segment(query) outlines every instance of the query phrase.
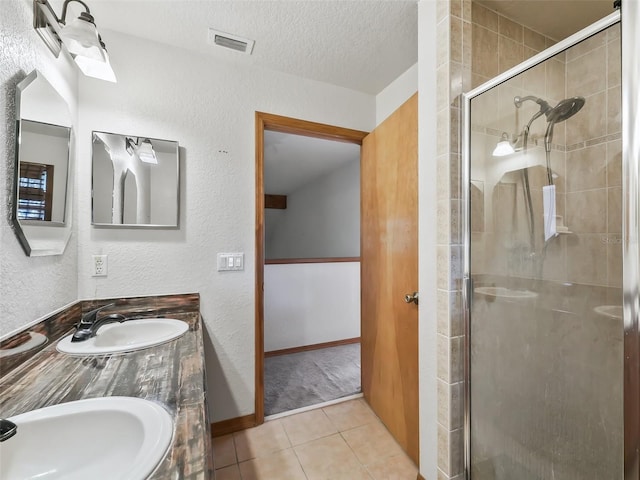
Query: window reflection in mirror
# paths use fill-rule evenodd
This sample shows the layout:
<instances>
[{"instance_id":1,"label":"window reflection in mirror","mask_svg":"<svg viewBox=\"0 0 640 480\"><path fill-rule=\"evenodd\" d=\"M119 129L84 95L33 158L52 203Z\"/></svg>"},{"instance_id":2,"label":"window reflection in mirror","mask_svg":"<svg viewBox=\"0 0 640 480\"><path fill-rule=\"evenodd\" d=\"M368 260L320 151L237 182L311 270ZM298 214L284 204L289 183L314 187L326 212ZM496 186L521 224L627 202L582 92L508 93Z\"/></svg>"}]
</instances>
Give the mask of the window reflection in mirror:
<instances>
[{"instance_id":1,"label":"window reflection in mirror","mask_svg":"<svg viewBox=\"0 0 640 480\"><path fill-rule=\"evenodd\" d=\"M18 220L44 221L60 223L65 223L65 213L68 167L68 155L70 135L70 128L26 120L21 120L21 141L19 169L18 204L17 216Z\"/></svg>"}]
</instances>

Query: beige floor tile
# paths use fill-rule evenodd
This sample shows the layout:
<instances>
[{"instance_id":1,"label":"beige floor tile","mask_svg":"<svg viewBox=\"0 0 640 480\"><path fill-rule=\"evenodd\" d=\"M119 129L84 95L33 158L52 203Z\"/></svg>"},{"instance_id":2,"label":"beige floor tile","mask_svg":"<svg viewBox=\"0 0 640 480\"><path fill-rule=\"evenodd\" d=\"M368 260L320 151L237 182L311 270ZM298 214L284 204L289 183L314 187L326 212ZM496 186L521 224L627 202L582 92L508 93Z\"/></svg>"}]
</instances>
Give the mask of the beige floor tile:
<instances>
[{"instance_id":1,"label":"beige floor tile","mask_svg":"<svg viewBox=\"0 0 640 480\"><path fill-rule=\"evenodd\" d=\"M327 480L372 480L372 478L364 466L359 465L356 469L337 473L330 477L327 477Z\"/></svg>"},{"instance_id":2,"label":"beige floor tile","mask_svg":"<svg viewBox=\"0 0 640 480\"><path fill-rule=\"evenodd\" d=\"M323 410L335 427L340 431L345 431L378 420L373 412L363 399L360 398L326 407Z\"/></svg>"},{"instance_id":3,"label":"beige floor tile","mask_svg":"<svg viewBox=\"0 0 640 480\"><path fill-rule=\"evenodd\" d=\"M335 428L321 409L317 409L283 418L282 420L284 428L293 446L299 445L310 441L337 433L337 429Z\"/></svg>"},{"instance_id":4,"label":"beige floor tile","mask_svg":"<svg viewBox=\"0 0 640 480\"><path fill-rule=\"evenodd\" d=\"M287 449L272 454L268 456L247 461L239 464L240 471L242 480L306 480L306 477L294 452L293 449Z\"/></svg>"},{"instance_id":5,"label":"beige floor tile","mask_svg":"<svg viewBox=\"0 0 640 480\"><path fill-rule=\"evenodd\" d=\"M241 480L241 477L238 465L234 463L234 465L229 466L219 469L215 471L215 480Z\"/></svg>"},{"instance_id":6,"label":"beige floor tile","mask_svg":"<svg viewBox=\"0 0 640 480\"><path fill-rule=\"evenodd\" d=\"M410 459L403 453L390 457L366 466L374 480L415 480L418 473L418 469Z\"/></svg>"},{"instance_id":7,"label":"beige floor tile","mask_svg":"<svg viewBox=\"0 0 640 480\"><path fill-rule=\"evenodd\" d=\"M234 438L238 462L242 462L253 458L262 457L271 453L290 448L291 444L280 420L273 420L265 423L257 427L241 431L234 434Z\"/></svg>"},{"instance_id":8,"label":"beige floor tile","mask_svg":"<svg viewBox=\"0 0 640 480\"><path fill-rule=\"evenodd\" d=\"M360 466L358 460L341 435L337 434L311 441L293 448L309 480L334 480L338 475L351 471L356 471Z\"/></svg>"},{"instance_id":9,"label":"beige floor tile","mask_svg":"<svg viewBox=\"0 0 640 480\"><path fill-rule=\"evenodd\" d=\"M219 469L237 463L235 445L233 439L233 434L223 436L214 438L213 441L213 452L215 469Z\"/></svg>"},{"instance_id":10,"label":"beige floor tile","mask_svg":"<svg viewBox=\"0 0 640 480\"><path fill-rule=\"evenodd\" d=\"M364 465L368 465L388 457L402 453L402 450L381 422L377 421L341 433L347 443L352 449L360 462Z\"/></svg>"}]
</instances>

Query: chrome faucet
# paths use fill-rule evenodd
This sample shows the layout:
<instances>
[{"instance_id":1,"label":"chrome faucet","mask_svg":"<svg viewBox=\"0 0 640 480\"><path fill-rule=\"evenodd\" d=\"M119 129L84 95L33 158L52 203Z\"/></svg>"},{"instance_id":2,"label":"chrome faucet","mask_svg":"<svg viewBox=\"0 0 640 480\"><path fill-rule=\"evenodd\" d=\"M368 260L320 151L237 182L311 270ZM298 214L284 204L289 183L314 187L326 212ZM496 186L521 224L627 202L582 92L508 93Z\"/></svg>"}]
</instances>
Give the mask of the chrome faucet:
<instances>
[{"instance_id":1,"label":"chrome faucet","mask_svg":"<svg viewBox=\"0 0 640 480\"><path fill-rule=\"evenodd\" d=\"M17 425L9 420L4 419L0 419L0 442L4 442L6 440L14 436L17 432Z\"/></svg>"},{"instance_id":2,"label":"chrome faucet","mask_svg":"<svg viewBox=\"0 0 640 480\"><path fill-rule=\"evenodd\" d=\"M83 315L80 321L76 326L76 330L71 338L71 342L79 342L87 340L95 336L100 327L108 323L118 322L122 323L126 320L125 316L116 313L99 317L99 313L103 310L116 304L112 303L93 310Z\"/></svg>"}]
</instances>

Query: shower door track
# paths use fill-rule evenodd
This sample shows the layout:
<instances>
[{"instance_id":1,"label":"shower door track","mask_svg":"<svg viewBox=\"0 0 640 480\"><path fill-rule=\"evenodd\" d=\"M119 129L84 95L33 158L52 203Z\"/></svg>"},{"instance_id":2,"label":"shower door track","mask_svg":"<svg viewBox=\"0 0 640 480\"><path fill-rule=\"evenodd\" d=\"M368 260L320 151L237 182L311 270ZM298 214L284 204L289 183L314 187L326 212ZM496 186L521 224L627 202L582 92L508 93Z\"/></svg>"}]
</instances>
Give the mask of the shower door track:
<instances>
[{"instance_id":1,"label":"shower door track","mask_svg":"<svg viewBox=\"0 0 640 480\"><path fill-rule=\"evenodd\" d=\"M462 198L464 225L464 277L463 300L465 321L464 416L464 457L465 479L470 480L471 471L470 374L470 314L472 289L470 271L471 226L470 221L471 110L470 105L473 98L485 92L621 21L622 63L622 153L623 175L623 243L624 355L624 476L621 480L640 480L640 334L638 317L640 310L640 246L639 242L640 222L640 96L638 89L640 82L640 66L637 61L640 56L640 36L636 32L640 31L640 2L630 0L623 3L622 10L613 13L463 95L463 135Z\"/></svg>"}]
</instances>

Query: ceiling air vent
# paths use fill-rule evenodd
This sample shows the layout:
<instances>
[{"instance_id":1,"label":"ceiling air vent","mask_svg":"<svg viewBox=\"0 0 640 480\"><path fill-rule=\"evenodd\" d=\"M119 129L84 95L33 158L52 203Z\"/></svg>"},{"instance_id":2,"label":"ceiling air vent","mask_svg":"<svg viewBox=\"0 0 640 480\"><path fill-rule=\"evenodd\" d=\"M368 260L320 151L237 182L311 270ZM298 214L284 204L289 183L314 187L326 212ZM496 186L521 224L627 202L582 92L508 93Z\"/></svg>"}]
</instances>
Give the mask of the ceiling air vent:
<instances>
[{"instance_id":1,"label":"ceiling air vent","mask_svg":"<svg viewBox=\"0 0 640 480\"><path fill-rule=\"evenodd\" d=\"M252 53L255 41L235 35L223 32L210 28L208 34L208 40L209 44L220 47L231 49L249 55Z\"/></svg>"}]
</instances>

